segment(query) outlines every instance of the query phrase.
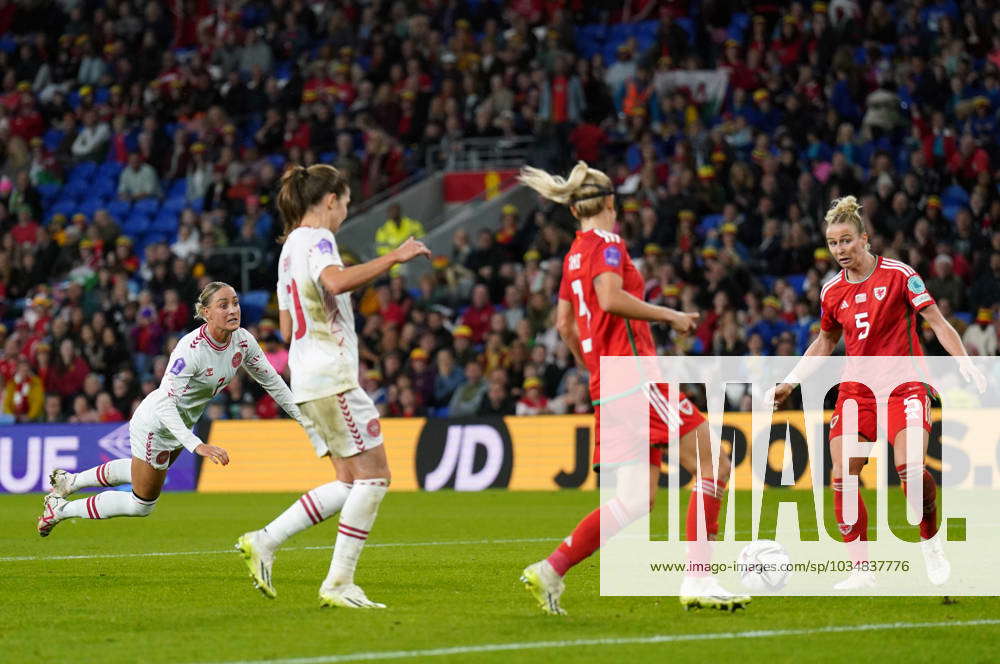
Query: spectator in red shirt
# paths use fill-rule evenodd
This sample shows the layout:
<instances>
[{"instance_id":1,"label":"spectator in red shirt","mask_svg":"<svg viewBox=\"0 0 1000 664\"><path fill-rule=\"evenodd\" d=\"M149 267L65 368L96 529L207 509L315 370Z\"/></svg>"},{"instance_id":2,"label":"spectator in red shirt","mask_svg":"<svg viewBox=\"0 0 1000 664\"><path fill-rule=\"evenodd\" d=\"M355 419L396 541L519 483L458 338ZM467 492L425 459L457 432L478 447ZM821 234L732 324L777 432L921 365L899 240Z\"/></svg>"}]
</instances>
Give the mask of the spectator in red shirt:
<instances>
[{"instance_id":1,"label":"spectator in red shirt","mask_svg":"<svg viewBox=\"0 0 1000 664\"><path fill-rule=\"evenodd\" d=\"M164 304L159 316L159 323L165 333L171 333L185 331L190 320L191 316L189 308L187 304L180 300L178 293L175 289L167 289L164 293Z\"/></svg>"},{"instance_id":2,"label":"spectator in red shirt","mask_svg":"<svg viewBox=\"0 0 1000 664\"><path fill-rule=\"evenodd\" d=\"M118 422L125 421L122 413L114 407L111 397L108 393L102 391L97 395L96 404L97 417L99 422Z\"/></svg>"},{"instance_id":3,"label":"spectator in red shirt","mask_svg":"<svg viewBox=\"0 0 1000 664\"><path fill-rule=\"evenodd\" d=\"M948 171L960 179L967 188L971 188L975 183L980 172L989 172L990 166L989 156L985 149L977 146L974 138L970 134L962 135L959 150L952 154L948 164Z\"/></svg>"},{"instance_id":4,"label":"spectator in red shirt","mask_svg":"<svg viewBox=\"0 0 1000 664\"><path fill-rule=\"evenodd\" d=\"M600 159L604 145L608 142L608 137L602 128L588 119L578 125L571 131L569 139L575 150L575 158L590 163L597 163Z\"/></svg>"},{"instance_id":5,"label":"spectator in red shirt","mask_svg":"<svg viewBox=\"0 0 1000 664\"><path fill-rule=\"evenodd\" d=\"M47 391L57 393L66 399L81 391L86 377L90 371L90 368L84 359L77 353L74 343L71 339L65 338L59 345L59 351L52 368L48 375Z\"/></svg>"},{"instance_id":6,"label":"spectator in red shirt","mask_svg":"<svg viewBox=\"0 0 1000 664\"><path fill-rule=\"evenodd\" d=\"M15 243L21 245L34 245L37 241L37 235L39 226L32 217L30 208L26 206L22 206L18 211L18 222L10 231Z\"/></svg>"},{"instance_id":7,"label":"spectator in red shirt","mask_svg":"<svg viewBox=\"0 0 1000 664\"><path fill-rule=\"evenodd\" d=\"M487 286L483 284L477 284L473 289L471 298L472 302L461 318L461 324L468 326L472 331L472 339L474 343L479 344L488 330L491 316L494 312L494 308L489 300L489 292Z\"/></svg>"}]
</instances>

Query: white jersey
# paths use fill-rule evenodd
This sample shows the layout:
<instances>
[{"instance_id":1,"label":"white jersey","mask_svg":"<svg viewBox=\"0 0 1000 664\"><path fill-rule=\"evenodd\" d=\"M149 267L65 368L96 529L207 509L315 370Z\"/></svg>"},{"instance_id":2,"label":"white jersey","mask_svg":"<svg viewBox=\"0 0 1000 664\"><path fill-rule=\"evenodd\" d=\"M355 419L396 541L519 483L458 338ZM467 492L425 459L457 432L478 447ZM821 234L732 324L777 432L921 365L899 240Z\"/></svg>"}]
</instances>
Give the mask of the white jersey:
<instances>
[{"instance_id":1,"label":"white jersey","mask_svg":"<svg viewBox=\"0 0 1000 664\"><path fill-rule=\"evenodd\" d=\"M231 336L227 344L221 345L210 337L205 324L180 339L170 357L161 384L142 401L133 416L149 430L150 435L169 441L175 440L191 451L202 442L190 431L212 398L228 385L241 366L263 387L287 413L301 423L302 417L288 387L270 364L256 339L245 329L239 328Z\"/></svg>"},{"instance_id":2,"label":"white jersey","mask_svg":"<svg viewBox=\"0 0 1000 664\"><path fill-rule=\"evenodd\" d=\"M289 311L292 323L289 357L292 390L297 404L339 394L358 387L359 358L357 337L350 293L335 295L328 294L320 282L320 273L329 266L343 266L333 233L327 229L300 227L290 233L284 243L279 260L277 295L279 309Z\"/></svg>"}]
</instances>

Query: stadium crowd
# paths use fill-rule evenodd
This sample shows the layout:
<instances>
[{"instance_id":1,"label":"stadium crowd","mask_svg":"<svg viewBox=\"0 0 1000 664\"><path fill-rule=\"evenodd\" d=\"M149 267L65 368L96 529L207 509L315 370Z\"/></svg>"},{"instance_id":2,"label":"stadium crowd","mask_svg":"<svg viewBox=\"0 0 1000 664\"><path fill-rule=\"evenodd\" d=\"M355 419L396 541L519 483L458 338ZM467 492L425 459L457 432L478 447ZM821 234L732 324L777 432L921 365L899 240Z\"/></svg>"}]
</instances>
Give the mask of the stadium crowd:
<instances>
[{"instance_id":1,"label":"stadium crowd","mask_svg":"<svg viewBox=\"0 0 1000 664\"><path fill-rule=\"evenodd\" d=\"M161 378L173 343L193 324L190 308L200 284L211 279L238 280L222 247L254 248L265 258L250 280L255 288L271 289L280 225L271 206L274 185L285 163L327 162L349 173L355 202L398 184L468 138L537 137L537 165L565 170L577 157L607 171L618 188L620 230L647 279L647 299L704 314L696 334L682 338L655 330L662 353L756 355L801 353L817 330L819 287L837 269L823 245L822 218L831 198L858 194L869 222L872 251L912 264L974 354L996 354L1000 304L1000 13L989 0L753 3L635 0L626 3L523 0L310 3L294 0L87 3L63 0L46 10L0 1L0 374L7 421L122 421ZM363 385L388 416L589 412L588 382L554 332L553 317L562 256L572 239L573 221L563 208L540 202L531 209L505 208L493 232L455 234L452 247L417 284L395 276L358 296ZM208 408L210 418L277 417L279 408L251 382L237 380ZM287 345L274 328L274 310L251 326L275 367L287 377ZM724 96L663 82L682 71L726 72ZM924 336L928 353L943 353L928 329ZM742 395L732 394L733 407L747 406Z\"/></svg>"}]
</instances>

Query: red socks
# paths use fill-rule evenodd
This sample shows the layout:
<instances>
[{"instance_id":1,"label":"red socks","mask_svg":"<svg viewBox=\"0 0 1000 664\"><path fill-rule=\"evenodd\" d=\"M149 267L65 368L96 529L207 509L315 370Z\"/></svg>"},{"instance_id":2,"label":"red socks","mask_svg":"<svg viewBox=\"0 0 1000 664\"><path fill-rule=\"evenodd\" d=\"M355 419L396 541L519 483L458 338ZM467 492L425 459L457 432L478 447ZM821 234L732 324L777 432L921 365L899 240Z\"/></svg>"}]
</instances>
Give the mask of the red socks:
<instances>
[{"instance_id":1,"label":"red socks","mask_svg":"<svg viewBox=\"0 0 1000 664\"><path fill-rule=\"evenodd\" d=\"M613 499L584 517L573 531L547 559L557 573L563 576L571 568L594 553L601 545L601 518L606 520L604 536L611 537L635 519L618 499ZM725 483L709 479L701 479L695 486L689 503L686 527L686 538L689 542L689 558L694 562L707 562L710 557L710 546L707 542L715 539L718 532L718 517ZM704 528L705 538L698 542L698 507L700 503L704 514Z\"/></svg>"},{"instance_id":2,"label":"red socks","mask_svg":"<svg viewBox=\"0 0 1000 664\"><path fill-rule=\"evenodd\" d=\"M621 501L615 498L589 514L581 520L574 530L547 559L557 573L562 576L571 568L594 553L601 546L601 519L606 519L605 530L606 537L611 537L634 519L625 508Z\"/></svg>"},{"instance_id":3,"label":"red socks","mask_svg":"<svg viewBox=\"0 0 1000 664\"><path fill-rule=\"evenodd\" d=\"M844 491L842 479L837 477L831 481L834 493L834 506L837 522L844 541L848 546L849 555L854 562L868 561L867 549L868 533L867 534L868 518L867 510L859 488L857 492L857 513L855 522L849 525L845 522L843 504Z\"/></svg>"},{"instance_id":4,"label":"red socks","mask_svg":"<svg viewBox=\"0 0 1000 664\"><path fill-rule=\"evenodd\" d=\"M702 479L696 482L690 497L686 525L686 540L691 541L698 539L698 506L699 500L703 507L705 527L705 534L709 540L714 540L718 532L718 517L720 509L722 495L727 483L710 479Z\"/></svg>"},{"instance_id":5,"label":"red socks","mask_svg":"<svg viewBox=\"0 0 1000 664\"><path fill-rule=\"evenodd\" d=\"M922 539L931 539L937 532L936 485L931 475L921 464L909 466L903 464L895 467L902 482L902 487L908 501L916 501L916 496L911 497L908 488L912 482L922 480L922 505L914 505L923 512L920 524L920 534Z\"/></svg>"},{"instance_id":6,"label":"red socks","mask_svg":"<svg viewBox=\"0 0 1000 664\"><path fill-rule=\"evenodd\" d=\"M709 564L712 556L712 541L716 539L718 531L718 519L722 495L727 483L706 478L696 481L689 500L686 524L686 531L688 568L686 574L693 577L704 577L710 574ZM699 503L704 514L704 530L699 538L699 527L700 521L698 511Z\"/></svg>"}]
</instances>

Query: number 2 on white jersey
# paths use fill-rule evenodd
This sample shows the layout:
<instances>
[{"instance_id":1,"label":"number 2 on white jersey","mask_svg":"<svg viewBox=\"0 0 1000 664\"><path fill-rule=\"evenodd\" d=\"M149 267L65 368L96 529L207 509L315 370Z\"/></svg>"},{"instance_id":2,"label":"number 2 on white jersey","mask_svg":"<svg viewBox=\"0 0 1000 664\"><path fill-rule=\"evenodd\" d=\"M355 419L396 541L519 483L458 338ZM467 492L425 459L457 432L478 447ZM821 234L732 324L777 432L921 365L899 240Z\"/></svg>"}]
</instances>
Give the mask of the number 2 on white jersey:
<instances>
[{"instance_id":1,"label":"number 2 on white jersey","mask_svg":"<svg viewBox=\"0 0 1000 664\"><path fill-rule=\"evenodd\" d=\"M295 317L295 326L294 339L301 339L307 333L305 318L298 291L297 284L293 278L288 286L288 290L292 297Z\"/></svg>"},{"instance_id":2,"label":"number 2 on white jersey","mask_svg":"<svg viewBox=\"0 0 1000 664\"><path fill-rule=\"evenodd\" d=\"M855 325L859 332L858 338L859 340L867 338L869 334L871 325L869 321L865 320L868 316L868 312L864 312L855 314Z\"/></svg>"},{"instance_id":3,"label":"number 2 on white jersey","mask_svg":"<svg viewBox=\"0 0 1000 664\"><path fill-rule=\"evenodd\" d=\"M587 331L589 334L590 328L591 314L585 302L581 279L578 279L571 282L571 290L578 296L578 317L586 317L587 323ZM592 352L592 341L589 337L581 340L581 347L584 352Z\"/></svg>"}]
</instances>

